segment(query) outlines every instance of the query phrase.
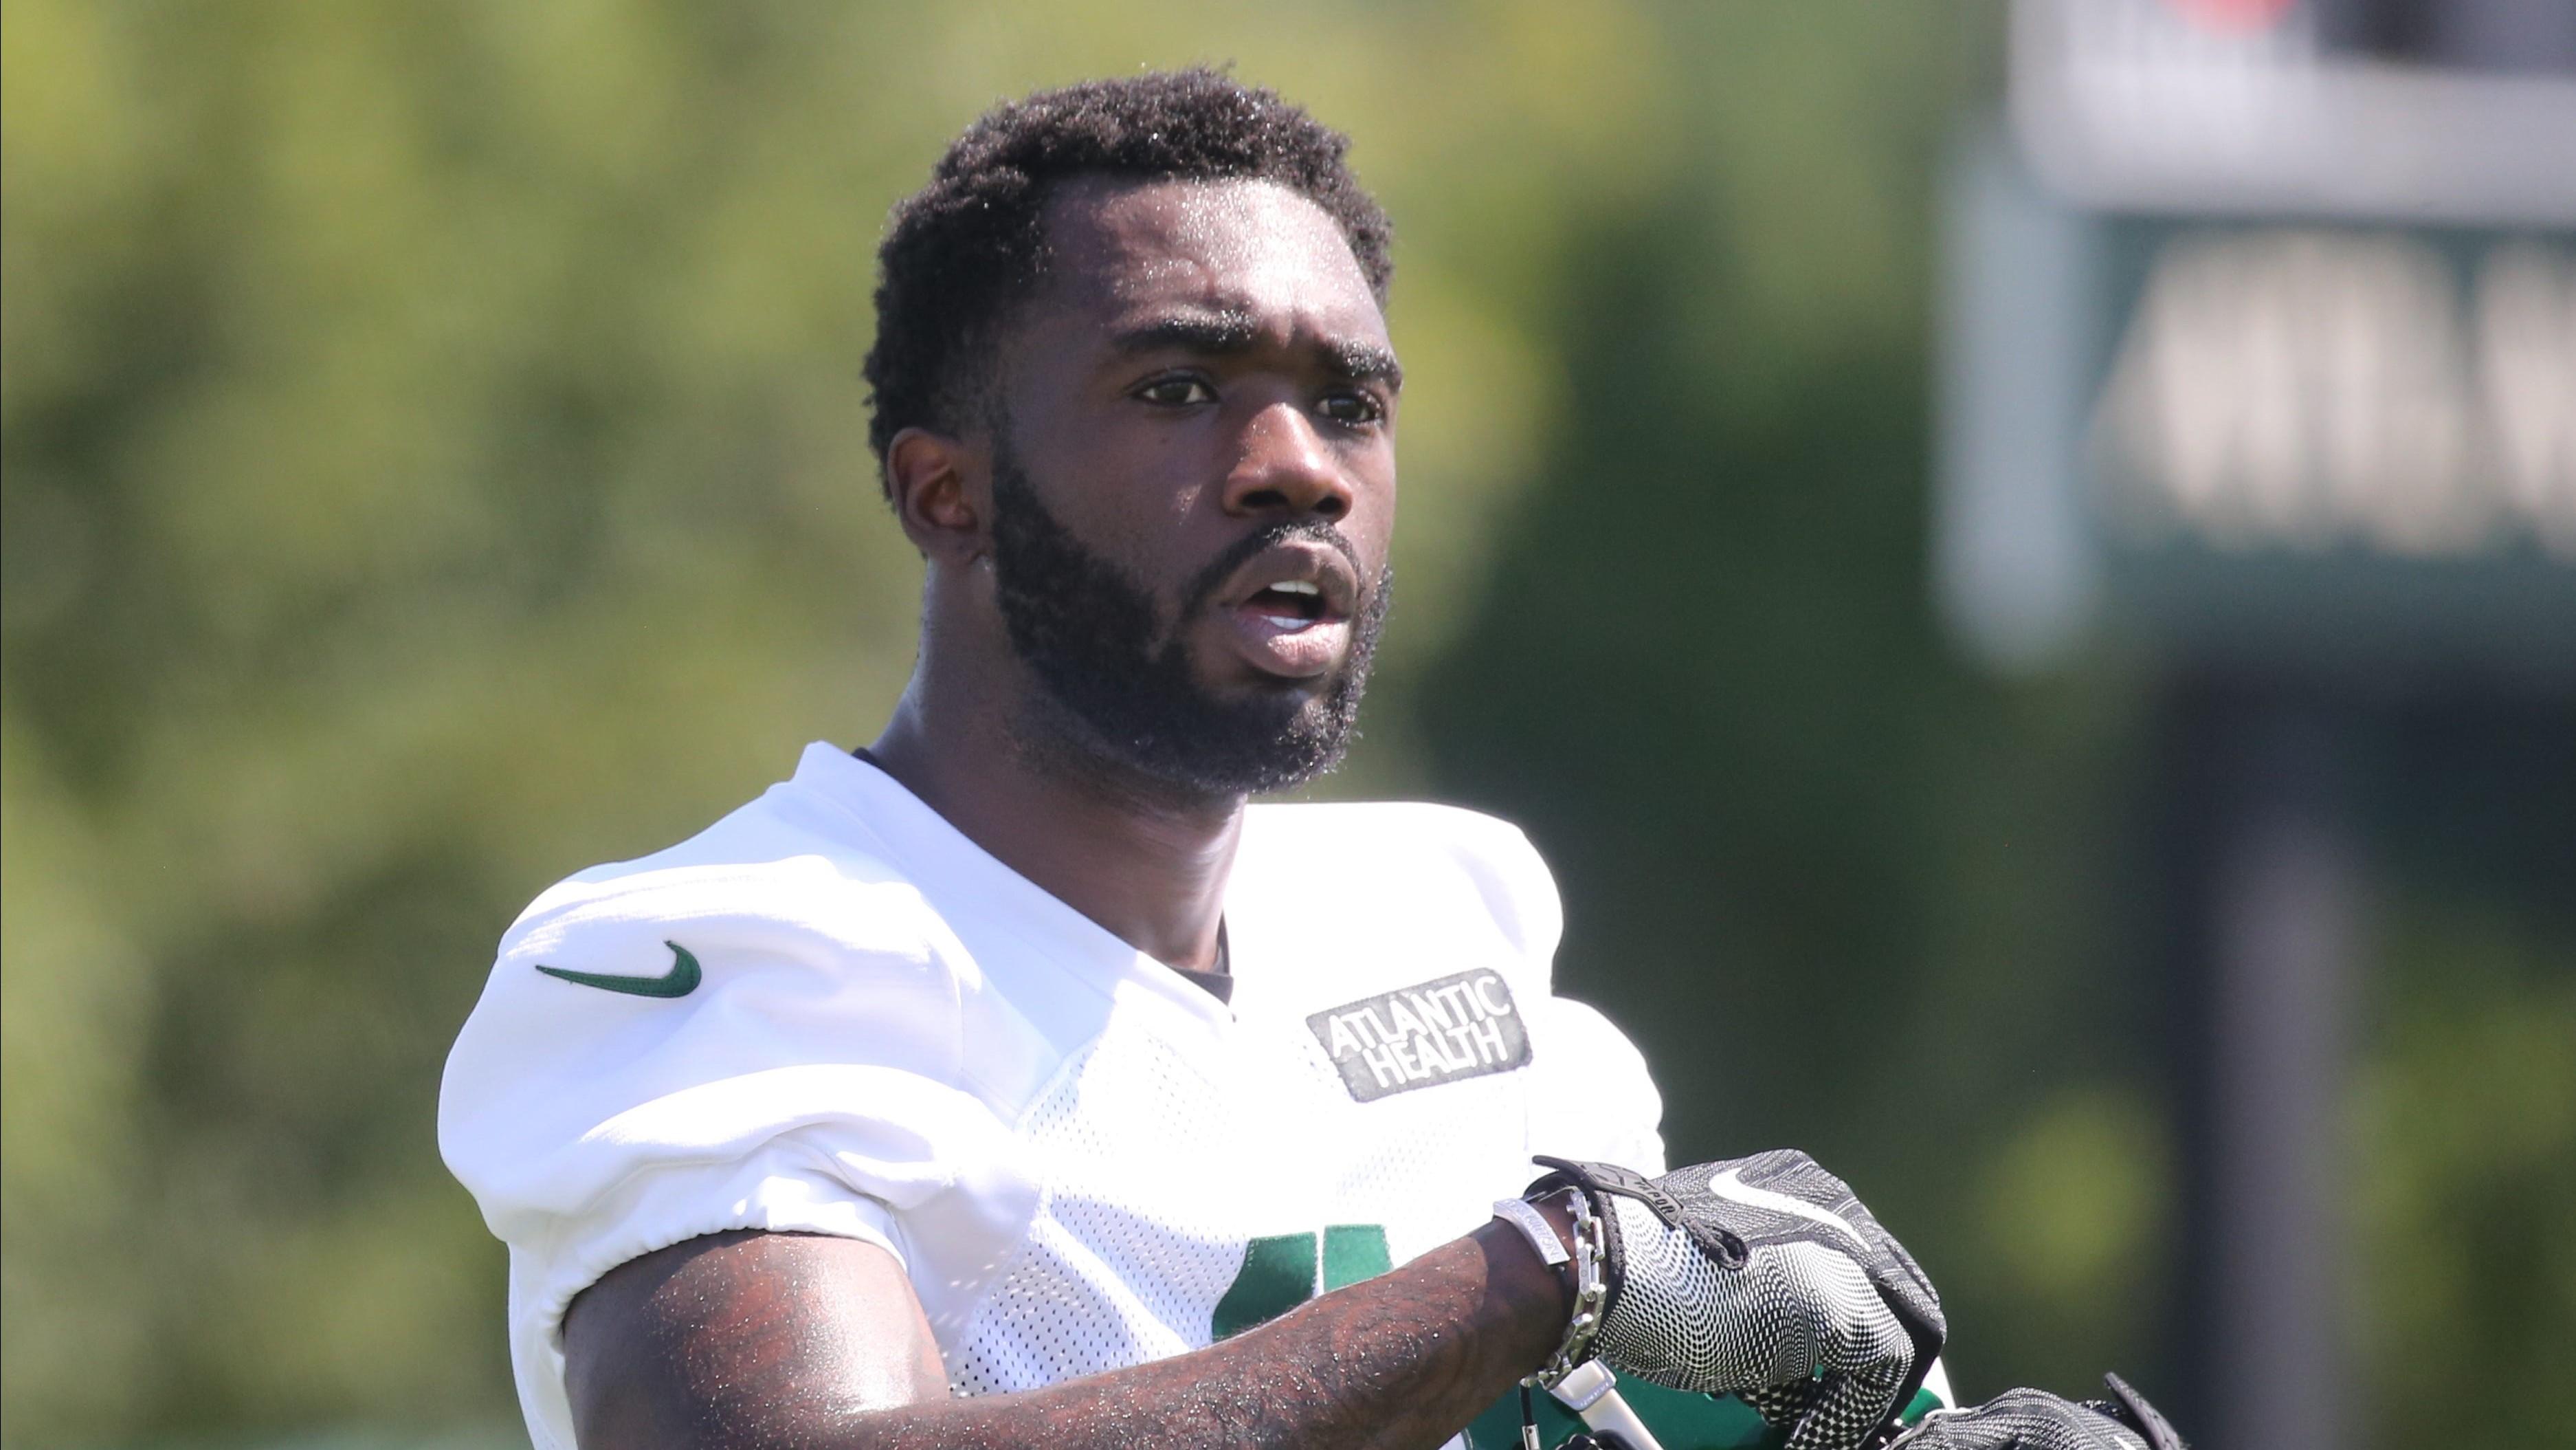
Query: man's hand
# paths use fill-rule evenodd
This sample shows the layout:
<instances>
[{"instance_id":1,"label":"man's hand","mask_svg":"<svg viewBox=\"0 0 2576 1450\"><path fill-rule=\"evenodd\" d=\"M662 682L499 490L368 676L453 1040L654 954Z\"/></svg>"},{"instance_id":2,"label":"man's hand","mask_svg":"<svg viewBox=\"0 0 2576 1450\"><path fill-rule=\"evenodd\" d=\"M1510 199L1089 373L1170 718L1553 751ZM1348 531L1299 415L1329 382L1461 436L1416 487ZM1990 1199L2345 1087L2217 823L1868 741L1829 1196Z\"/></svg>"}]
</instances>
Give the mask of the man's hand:
<instances>
[{"instance_id":1,"label":"man's hand","mask_svg":"<svg viewBox=\"0 0 2576 1450\"><path fill-rule=\"evenodd\" d=\"M2147 1401L2116 1375L2105 1376L2112 1399L2076 1403L2033 1389L2014 1389L1980 1406L1960 1411L1938 1412L1896 1442L1890 1450L2188 1450L2183 1440Z\"/></svg>"},{"instance_id":2,"label":"man's hand","mask_svg":"<svg viewBox=\"0 0 2576 1450\"><path fill-rule=\"evenodd\" d=\"M1740 1394L1774 1423L1792 1427L1788 1450L1853 1450L1881 1428L1922 1378L1946 1335L1938 1298L1918 1266L1841 1182L1798 1151L1776 1151L1678 1170L1651 1181L1616 1166L1540 1158L1557 1172L1531 1186L1533 1198L1570 1186L1586 1191L1604 1222L1609 1296L1594 1350L1607 1365L1651 1382L1686 1391Z\"/></svg>"}]
</instances>

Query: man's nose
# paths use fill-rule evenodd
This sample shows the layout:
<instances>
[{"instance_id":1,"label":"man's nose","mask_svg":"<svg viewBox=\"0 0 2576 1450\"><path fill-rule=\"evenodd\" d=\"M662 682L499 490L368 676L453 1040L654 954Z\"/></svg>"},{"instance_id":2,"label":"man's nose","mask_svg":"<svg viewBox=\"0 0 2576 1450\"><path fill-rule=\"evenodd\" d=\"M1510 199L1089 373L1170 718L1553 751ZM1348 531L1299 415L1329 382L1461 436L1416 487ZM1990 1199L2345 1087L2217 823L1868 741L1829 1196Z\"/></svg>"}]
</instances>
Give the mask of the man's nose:
<instances>
[{"instance_id":1,"label":"man's nose","mask_svg":"<svg viewBox=\"0 0 2576 1450\"><path fill-rule=\"evenodd\" d=\"M1262 409L1248 421L1241 436L1240 454L1225 482L1224 501L1227 512L1240 515L1283 514L1337 520L1349 514L1354 499L1351 483L1335 454L1303 411L1283 400Z\"/></svg>"}]
</instances>

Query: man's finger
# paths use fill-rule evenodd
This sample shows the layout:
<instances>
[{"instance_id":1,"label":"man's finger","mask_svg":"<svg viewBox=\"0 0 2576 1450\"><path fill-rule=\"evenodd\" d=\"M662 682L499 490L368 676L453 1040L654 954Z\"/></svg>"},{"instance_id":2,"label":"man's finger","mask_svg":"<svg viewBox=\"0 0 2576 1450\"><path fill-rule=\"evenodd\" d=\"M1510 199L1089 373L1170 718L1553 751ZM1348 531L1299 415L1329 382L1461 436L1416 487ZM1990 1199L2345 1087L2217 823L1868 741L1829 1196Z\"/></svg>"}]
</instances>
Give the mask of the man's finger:
<instances>
[{"instance_id":1,"label":"man's finger","mask_svg":"<svg viewBox=\"0 0 2576 1450\"><path fill-rule=\"evenodd\" d=\"M2140 1436L2110 1416L2036 1390L2016 1388L1982 1405L1962 1410L1934 1412L1921 1427L1897 1442L1900 1450L2150 1450Z\"/></svg>"},{"instance_id":2,"label":"man's finger","mask_svg":"<svg viewBox=\"0 0 2576 1450\"><path fill-rule=\"evenodd\" d=\"M1744 1390L1738 1394L1768 1423L1776 1427L1795 1426L1820 1398L1823 1387L1820 1381L1810 1378L1791 1384Z\"/></svg>"},{"instance_id":3,"label":"man's finger","mask_svg":"<svg viewBox=\"0 0 2576 1450\"><path fill-rule=\"evenodd\" d=\"M1815 1401L1789 1435L1787 1450L1856 1450L1887 1418L1893 1407L1897 1380L1903 1370L1862 1373L1828 1372L1820 1382Z\"/></svg>"},{"instance_id":4,"label":"man's finger","mask_svg":"<svg viewBox=\"0 0 2576 1450\"><path fill-rule=\"evenodd\" d=\"M1913 1362L1913 1341L1883 1305L1877 1312L1829 1341L1825 1375L1816 1383L1818 1391L1788 1438L1789 1450L1849 1450L1865 1441L1893 1412L1899 1388L1907 1378Z\"/></svg>"}]
</instances>

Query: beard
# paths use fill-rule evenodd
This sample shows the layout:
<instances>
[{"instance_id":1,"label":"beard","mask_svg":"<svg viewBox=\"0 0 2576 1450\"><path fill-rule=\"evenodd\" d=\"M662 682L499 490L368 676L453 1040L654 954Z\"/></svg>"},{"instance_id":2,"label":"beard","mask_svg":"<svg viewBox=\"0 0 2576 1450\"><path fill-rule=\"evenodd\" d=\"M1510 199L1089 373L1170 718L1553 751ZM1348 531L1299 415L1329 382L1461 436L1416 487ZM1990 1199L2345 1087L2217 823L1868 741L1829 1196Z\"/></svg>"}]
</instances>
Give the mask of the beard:
<instances>
[{"instance_id":1,"label":"beard","mask_svg":"<svg viewBox=\"0 0 2576 1450\"><path fill-rule=\"evenodd\" d=\"M1322 681L1283 681L1223 699L1197 679L1186 645L1188 628L1213 606L1217 590L1250 558L1285 539L1314 539L1357 561L1349 539L1323 521L1280 522L1229 546L1191 582L1167 626L1151 591L1114 563L1089 549L1044 507L1014 454L997 439L993 462L993 564L999 606L1012 650L1037 681L1034 717L1020 728L1025 743L1054 754L1070 747L1076 757L1193 797L1236 796L1294 788L1337 767L1352 740L1375 644L1391 600L1391 571L1382 570L1354 613L1350 647L1339 667Z\"/></svg>"}]
</instances>

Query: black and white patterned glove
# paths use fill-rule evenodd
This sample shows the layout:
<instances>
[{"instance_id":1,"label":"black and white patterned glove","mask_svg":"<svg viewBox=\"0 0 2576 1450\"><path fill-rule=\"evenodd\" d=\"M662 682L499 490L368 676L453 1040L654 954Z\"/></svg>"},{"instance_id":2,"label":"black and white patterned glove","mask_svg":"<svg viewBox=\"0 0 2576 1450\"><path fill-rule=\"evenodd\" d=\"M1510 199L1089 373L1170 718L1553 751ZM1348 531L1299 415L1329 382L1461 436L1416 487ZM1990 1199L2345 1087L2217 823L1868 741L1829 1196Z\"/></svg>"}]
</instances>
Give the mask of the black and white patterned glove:
<instances>
[{"instance_id":1,"label":"black and white patterned glove","mask_svg":"<svg viewBox=\"0 0 2576 1450\"><path fill-rule=\"evenodd\" d=\"M1678 1170L1652 1180L1611 1165L1538 1158L1556 1171L1530 1187L1533 1199L1569 1186L1586 1191L1603 1222L1608 1295L1593 1350L1608 1367L1683 1391L1739 1394L1775 1425L1789 1426L1788 1450L1850 1450L1876 1437L1920 1385L1947 1333L1936 1293L1915 1262L1838 1179L1801 1152L1783 1150Z\"/></svg>"},{"instance_id":2,"label":"black and white patterned glove","mask_svg":"<svg viewBox=\"0 0 2576 1450\"><path fill-rule=\"evenodd\" d=\"M2188 1450L2184 1441L2149 1403L2116 1374L2105 1376L2111 1399L2073 1402L2033 1389L2014 1389L1984 1404L1959 1411L1936 1411L1921 1425L1897 1440L1891 1450Z\"/></svg>"}]
</instances>

